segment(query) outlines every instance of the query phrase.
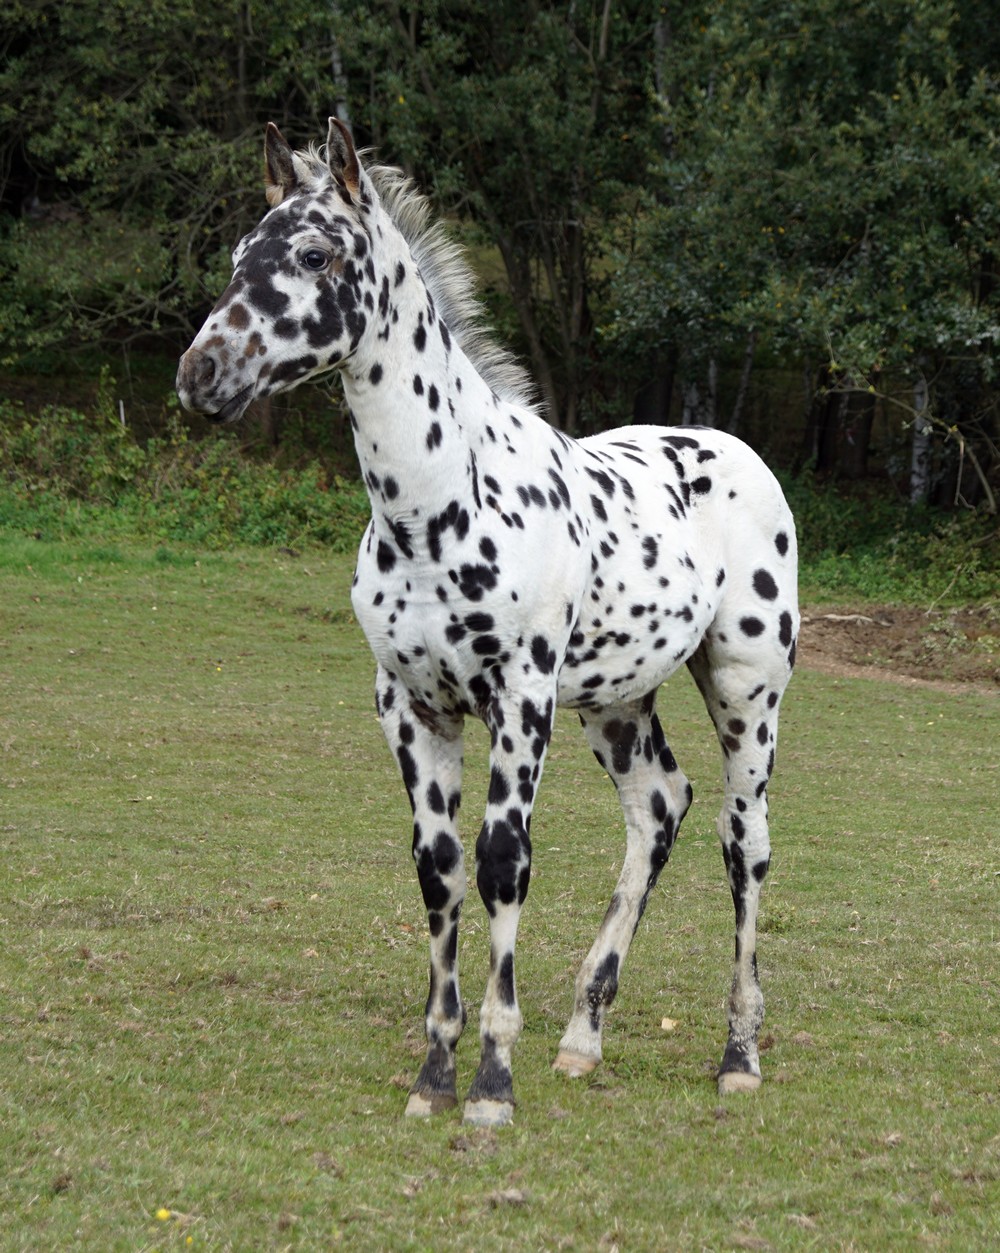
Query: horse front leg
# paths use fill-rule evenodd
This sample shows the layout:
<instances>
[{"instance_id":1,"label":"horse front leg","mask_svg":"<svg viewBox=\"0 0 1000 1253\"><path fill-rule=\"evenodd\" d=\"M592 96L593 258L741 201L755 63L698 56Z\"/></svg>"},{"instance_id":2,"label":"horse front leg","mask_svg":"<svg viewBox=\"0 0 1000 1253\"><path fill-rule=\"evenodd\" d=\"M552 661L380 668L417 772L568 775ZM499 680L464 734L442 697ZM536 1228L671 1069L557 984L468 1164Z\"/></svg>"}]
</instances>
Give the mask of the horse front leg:
<instances>
[{"instance_id":1,"label":"horse front leg","mask_svg":"<svg viewBox=\"0 0 1000 1253\"><path fill-rule=\"evenodd\" d=\"M476 847L478 889L489 916L490 938L490 971L480 1017L481 1059L465 1102L464 1121L478 1125L499 1126L512 1121L514 1102L511 1056L523 1023L517 999L514 968L515 946L520 914L528 889L531 859L530 818L554 718L555 692L541 698L495 701L487 717L491 735L491 773L486 814Z\"/></svg>"},{"instance_id":2,"label":"horse front leg","mask_svg":"<svg viewBox=\"0 0 1000 1253\"><path fill-rule=\"evenodd\" d=\"M455 1049L467 1017L459 992L457 950L459 917L466 890L464 853L457 829L457 814L460 802L462 767L462 719L444 717L412 704L404 686L386 672L380 671L377 683L377 704L383 730L400 766L413 812L413 856L427 913L430 936L430 982L425 1019L427 1050L425 1061L411 1089L406 1110L407 1116L427 1116L456 1105Z\"/></svg>"}]
</instances>

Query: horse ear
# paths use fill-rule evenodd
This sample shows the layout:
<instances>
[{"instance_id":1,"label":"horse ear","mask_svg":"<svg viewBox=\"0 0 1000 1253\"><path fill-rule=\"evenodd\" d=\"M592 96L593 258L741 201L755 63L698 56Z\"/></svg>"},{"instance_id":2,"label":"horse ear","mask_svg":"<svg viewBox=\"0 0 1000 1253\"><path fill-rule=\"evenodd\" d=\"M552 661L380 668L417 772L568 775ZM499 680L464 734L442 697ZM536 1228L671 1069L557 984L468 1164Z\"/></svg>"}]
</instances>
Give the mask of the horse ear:
<instances>
[{"instance_id":1,"label":"horse ear","mask_svg":"<svg viewBox=\"0 0 1000 1253\"><path fill-rule=\"evenodd\" d=\"M344 123L334 117L330 117L327 140L327 156L328 166L335 181L345 188L354 200L358 197L360 182L360 167L350 132Z\"/></svg>"},{"instance_id":2,"label":"horse ear","mask_svg":"<svg viewBox=\"0 0 1000 1253\"><path fill-rule=\"evenodd\" d=\"M268 204L273 208L281 203L285 197L293 192L299 184L294 166L292 149L274 123L269 122L266 127L264 153L265 161L265 193Z\"/></svg>"}]
</instances>

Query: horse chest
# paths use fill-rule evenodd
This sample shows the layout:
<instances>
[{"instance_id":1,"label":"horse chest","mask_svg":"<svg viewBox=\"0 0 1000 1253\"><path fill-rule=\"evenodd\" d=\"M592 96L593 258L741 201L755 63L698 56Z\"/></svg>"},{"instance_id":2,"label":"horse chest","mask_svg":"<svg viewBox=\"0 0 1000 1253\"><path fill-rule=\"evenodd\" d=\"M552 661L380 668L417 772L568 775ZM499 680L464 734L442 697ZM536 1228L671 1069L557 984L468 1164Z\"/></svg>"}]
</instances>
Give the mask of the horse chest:
<instances>
[{"instance_id":1,"label":"horse chest","mask_svg":"<svg viewBox=\"0 0 1000 1253\"><path fill-rule=\"evenodd\" d=\"M479 709L499 670L511 674L530 654L540 627L531 606L520 604L515 586L496 563L486 564L473 556L479 550L474 546L453 562L430 563L415 559L388 573L380 571L368 545L362 545L352 596L355 613L379 665L402 681L410 693L423 704L449 712L472 712Z\"/></svg>"}]
</instances>

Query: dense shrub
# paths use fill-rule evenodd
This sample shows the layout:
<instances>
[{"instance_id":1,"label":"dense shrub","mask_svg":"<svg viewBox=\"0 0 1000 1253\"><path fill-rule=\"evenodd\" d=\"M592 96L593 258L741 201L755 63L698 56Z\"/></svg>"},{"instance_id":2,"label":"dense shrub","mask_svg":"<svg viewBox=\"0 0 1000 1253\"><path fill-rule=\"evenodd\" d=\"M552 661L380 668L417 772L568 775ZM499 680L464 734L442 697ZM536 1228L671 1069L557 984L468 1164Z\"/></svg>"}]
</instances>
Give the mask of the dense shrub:
<instances>
[{"instance_id":1,"label":"dense shrub","mask_svg":"<svg viewBox=\"0 0 1000 1253\"><path fill-rule=\"evenodd\" d=\"M1000 595L1000 538L995 517L971 511L964 513L941 512L927 507L913 508L903 502L870 493L856 495L800 477L782 483L796 518L803 586L806 596L889 601L958 603L996 598Z\"/></svg>"},{"instance_id":2,"label":"dense shrub","mask_svg":"<svg viewBox=\"0 0 1000 1253\"><path fill-rule=\"evenodd\" d=\"M245 456L234 433L223 431L211 439L194 441L174 415L168 423L166 436L139 443L104 404L93 418L70 409L51 407L30 414L18 404L0 405L0 526L47 538L100 534L186 541L202 546L322 544L337 552L355 549L368 516L367 498L361 485L334 475L314 460L292 469Z\"/></svg>"},{"instance_id":3,"label":"dense shrub","mask_svg":"<svg viewBox=\"0 0 1000 1253\"><path fill-rule=\"evenodd\" d=\"M0 404L0 529L42 538L146 539L218 548L239 544L299 547L318 544L339 552L354 551L370 514L362 484L338 475L313 458L291 467L246 455L233 431L222 430L203 440L192 439L174 411L167 422L167 434L142 443L119 421L106 388L93 416L57 406L31 413L19 404ZM1000 587L1000 549L995 518L913 509L885 497L853 496L800 476L783 484L797 521L805 598L957 603L996 598Z\"/></svg>"}]
</instances>

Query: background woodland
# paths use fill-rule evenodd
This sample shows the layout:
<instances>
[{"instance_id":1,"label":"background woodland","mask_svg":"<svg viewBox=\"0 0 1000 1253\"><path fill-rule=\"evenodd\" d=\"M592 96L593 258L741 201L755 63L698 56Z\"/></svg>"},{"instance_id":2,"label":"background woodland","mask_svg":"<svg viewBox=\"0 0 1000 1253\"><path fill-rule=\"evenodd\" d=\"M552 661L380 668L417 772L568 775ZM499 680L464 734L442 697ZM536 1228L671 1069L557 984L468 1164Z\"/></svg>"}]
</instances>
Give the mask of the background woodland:
<instances>
[{"instance_id":1,"label":"background woodland","mask_svg":"<svg viewBox=\"0 0 1000 1253\"><path fill-rule=\"evenodd\" d=\"M901 502L995 515L1000 481L997 412L1000 26L983 0L719 0L683 5L593 0L567 3L358 0L145 0L12 0L0 22L0 359L10 398L60 397L67 376L95 388L103 366L144 437L164 431L174 362L229 277L231 247L264 211L258 175L263 123L274 119L297 146L322 138L330 112L350 122L358 141L412 173L469 248L497 331L528 360L552 421L575 435L630 421L706 422L742 434L782 468ZM350 457L346 434L303 391L260 414L267 441Z\"/></svg>"}]
</instances>

